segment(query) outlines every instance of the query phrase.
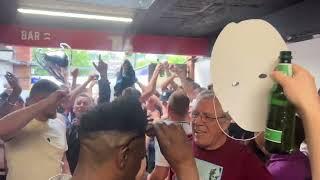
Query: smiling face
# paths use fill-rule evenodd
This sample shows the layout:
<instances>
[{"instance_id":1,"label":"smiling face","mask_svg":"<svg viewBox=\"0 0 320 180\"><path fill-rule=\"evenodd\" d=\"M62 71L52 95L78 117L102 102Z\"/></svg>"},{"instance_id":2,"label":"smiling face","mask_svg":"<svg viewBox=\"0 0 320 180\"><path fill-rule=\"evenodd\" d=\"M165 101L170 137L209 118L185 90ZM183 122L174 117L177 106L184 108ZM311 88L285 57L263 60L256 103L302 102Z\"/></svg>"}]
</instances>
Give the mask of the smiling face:
<instances>
[{"instance_id":1,"label":"smiling face","mask_svg":"<svg viewBox=\"0 0 320 180\"><path fill-rule=\"evenodd\" d=\"M80 118L81 114L82 114L88 111L93 106L93 102L91 98L86 96L78 96L75 101L75 103L73 109L74 112L77 118Z\"/></svg>"},{"instance_id":2,"label":"smiling face","mask_svg":"<svg viewBox=\"0 0 320 180\"><path fill-rule=\"evenodd\" d=\"M197 102L192 112L192 121L193 139L196 145L202 148L207 149L214 149L222 143L226 138L225 134L223 133L218 124L217 119L221 119L226 118L224 113L219 102L216 99L213 103L213 101L212 97L207 99L203 99ZM214 104L212 104L215 103L216 113L218 114L215 114L214 108Z\"/></svg>"}]
</instances>

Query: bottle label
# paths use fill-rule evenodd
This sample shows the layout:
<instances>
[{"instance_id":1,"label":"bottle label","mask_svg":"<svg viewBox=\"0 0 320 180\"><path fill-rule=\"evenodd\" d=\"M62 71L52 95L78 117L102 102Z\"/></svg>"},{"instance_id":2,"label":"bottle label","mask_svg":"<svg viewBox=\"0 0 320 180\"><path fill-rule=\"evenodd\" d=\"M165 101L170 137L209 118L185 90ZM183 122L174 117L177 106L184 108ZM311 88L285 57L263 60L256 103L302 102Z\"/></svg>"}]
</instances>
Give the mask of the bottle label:
<instances>
[{"instance_id":1,"label":"bottle label","mask_svg":"<svg viewBox=\"0 0 320 180\"><path fill-rule=\"evenodd\" d=\"M292 69L292 64L286 63L279 63L277 67L277 70L281 72L290 77L292 77L293 74Z\"/></svg>"},{"instance_id":2,"label":"bottle label","mask_svg":"<svg viewBox=\"0 0 320 180\"><path fill-rule=\"evenodd\" d=\"M264 135L266 140L276 143L281 143L282 135L282 131L272 129L268 128L267 127L265 131L265 135Z\"/></svg>"},{"instance_id":3,"label":"bottle label","mask_svg":"<svg viewBox=\"0 0 320 180\"><path fill-rule=\"evenodd\" d=\"M271 105L282 106L288 106L289 105L289 101L279 99L273 98L271 98Z\"/></svg>"}]
</instances>

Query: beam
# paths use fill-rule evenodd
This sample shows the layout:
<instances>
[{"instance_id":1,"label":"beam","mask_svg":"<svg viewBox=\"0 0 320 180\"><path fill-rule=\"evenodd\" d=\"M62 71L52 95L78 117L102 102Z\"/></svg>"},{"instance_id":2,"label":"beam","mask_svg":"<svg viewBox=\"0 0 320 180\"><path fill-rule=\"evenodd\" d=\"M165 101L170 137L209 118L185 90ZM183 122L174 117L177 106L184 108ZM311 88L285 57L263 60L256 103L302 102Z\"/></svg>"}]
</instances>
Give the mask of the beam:
<instances>
[{"instance_id":1,"label":"beam","mask_svg":"<svg viewBox=\"0 0 320 180\"><path fill-rule=\"evenodd\" d=\"M134 35L114 34L106 32L89 30L61 29L31 26L33 27L17 25L0 25L0 43L3 43L11 45L15 45L39 47L60 47L60 43L67 43L74 49L98 50L119 51L124 51L145 53L166 54L194 55L209 56L209 43L207 38L190 38L186 37L164 36L142 35Z\"/></svg>"}]
</instances>

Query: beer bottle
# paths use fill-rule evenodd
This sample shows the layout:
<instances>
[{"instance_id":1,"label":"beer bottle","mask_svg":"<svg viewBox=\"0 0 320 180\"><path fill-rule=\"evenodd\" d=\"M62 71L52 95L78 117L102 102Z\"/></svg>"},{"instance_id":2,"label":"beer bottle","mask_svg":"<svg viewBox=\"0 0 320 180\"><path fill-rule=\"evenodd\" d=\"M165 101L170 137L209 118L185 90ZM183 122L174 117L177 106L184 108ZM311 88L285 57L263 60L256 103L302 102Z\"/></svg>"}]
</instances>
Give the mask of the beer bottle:
<instances>
[{"instance_id":1,"label":"beer bottle","mask_svg":"<svg viewBox=\"0 0 320 180\"><path fill-rule=\"evenodd\" d=\"M295 114L295 107L289 101L286 97L282 88L279 84L275 84L272 89L271 94L269 111L266 130L265 131L265 145L268 152L274 154L288 154L292 153L295 149L295 127L296 123ZM277 67L277 70L283 73L288 76L292 76L291 51L280 51L280 62Z\"/></svg>"},{"instance_id":2,"label":"beer bottle","mask_svg":"<svg viewBox=\"0 0 320 180\"><path fill-rule=\"evenodd\" d=\"M165 76L163 68L161 71L160 69L160 77L164 77ZM161 63L159 59L157 59L157 63L160 64Z\"/></svg>"}]
</instances>

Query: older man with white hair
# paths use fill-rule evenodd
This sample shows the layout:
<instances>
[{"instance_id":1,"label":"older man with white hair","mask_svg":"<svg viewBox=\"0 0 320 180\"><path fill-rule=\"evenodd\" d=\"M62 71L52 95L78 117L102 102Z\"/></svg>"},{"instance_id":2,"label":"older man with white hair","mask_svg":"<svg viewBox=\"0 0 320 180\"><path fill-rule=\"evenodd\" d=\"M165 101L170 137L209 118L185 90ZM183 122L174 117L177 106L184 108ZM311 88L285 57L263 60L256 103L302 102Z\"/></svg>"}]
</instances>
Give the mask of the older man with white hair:
<instances>
[{"instance_id":1,"label":"older man with white hair","mask_svg":"<svg viewBox=\"0 0 320 180\"><path fill-rule=\"evenodd\" d=\"M220 128L218 122L227 128L228 124L223 122L230 122L231 118L228 113L224 112L218 100L212 91L204 91L197 96L195 105L192 111L193 144L193 150L195 158L197 158L198 164L202 164L202 167L198 171L201 172L203 168L207 167L211 169L210 176L217 179L230 180L238 179L239 180L267 180L272 179L272 177L265 167L253 153L245 146L227 137ZM204 175L200 173L200 178Z\"/></svg>"}]
</instances>

